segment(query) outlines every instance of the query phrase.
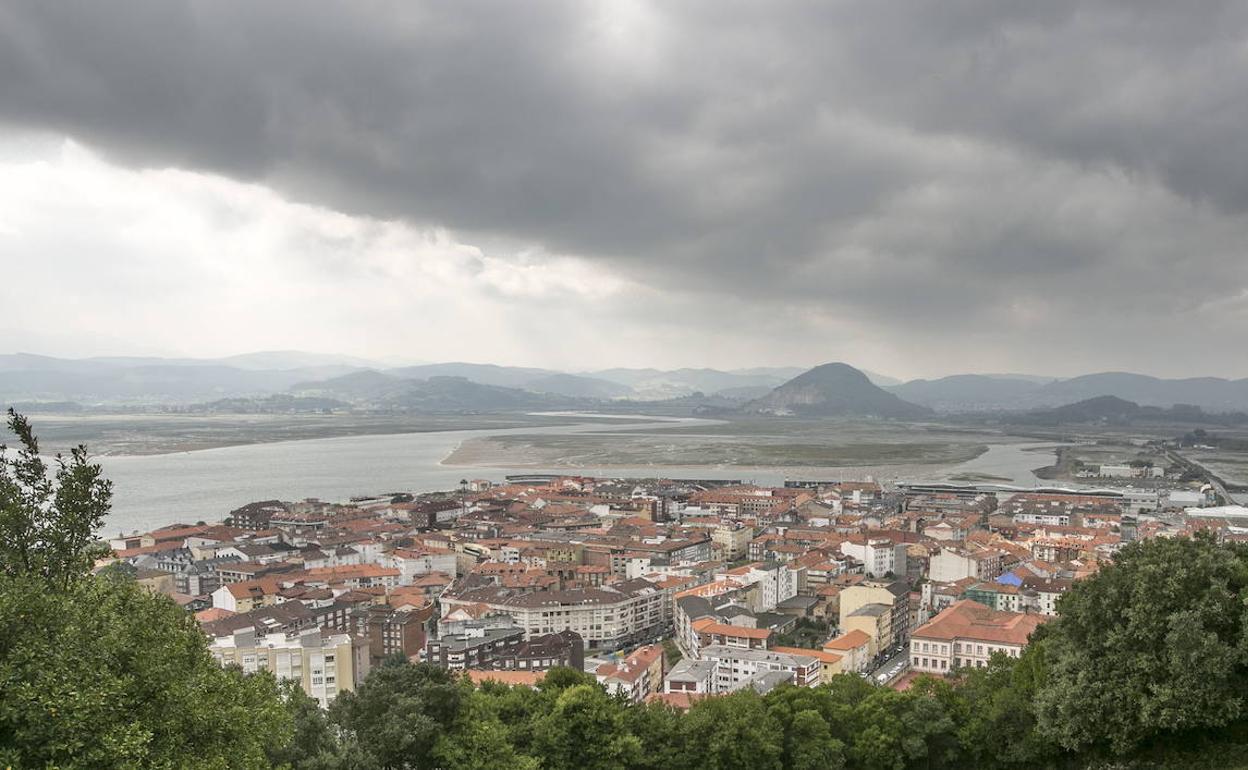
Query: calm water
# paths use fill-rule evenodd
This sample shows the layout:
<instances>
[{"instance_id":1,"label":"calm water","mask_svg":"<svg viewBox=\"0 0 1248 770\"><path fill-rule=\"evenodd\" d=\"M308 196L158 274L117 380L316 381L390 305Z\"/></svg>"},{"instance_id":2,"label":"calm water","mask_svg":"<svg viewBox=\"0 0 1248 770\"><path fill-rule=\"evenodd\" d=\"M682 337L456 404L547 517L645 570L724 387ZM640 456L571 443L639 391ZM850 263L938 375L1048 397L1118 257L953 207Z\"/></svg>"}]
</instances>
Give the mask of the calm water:
<instances>
[{"instance_id":1,"label":"calm water","mask_svg":"<svg viewBox=\"0 0 1248 770\"><path fill-rule=\"evenodd\" d=\"M572 432L602 430L601 422L566 426L345 437L239 446L151 456L106 456L98 458L115 487L113 511L102 530L103 534L150 529L175 522L216 521L241 504L264 499L296 500L311 497L340 502L353 496L393 491L425 491L456 488L461 478L488 478L496 481L511 473L561 472L557 469L447 466L439 463L465 439L494 435ZM985 455L955 466L894 466L844 469L709 467L582 468L578 471L593 475L705 478L739 478L765 484L781 484L785 478L859 478L871 474L884 481L902 478L937 479L960 473L983 473L1009 478L1023 485L1037 481L1030 469L1050 463L1050 454L1022 451L1037 444L993 445ZM630 425L627 429L646 430L660 425L656 423ZM712 422L685 418L687 423Z\"/></svg>"}]
</instances>

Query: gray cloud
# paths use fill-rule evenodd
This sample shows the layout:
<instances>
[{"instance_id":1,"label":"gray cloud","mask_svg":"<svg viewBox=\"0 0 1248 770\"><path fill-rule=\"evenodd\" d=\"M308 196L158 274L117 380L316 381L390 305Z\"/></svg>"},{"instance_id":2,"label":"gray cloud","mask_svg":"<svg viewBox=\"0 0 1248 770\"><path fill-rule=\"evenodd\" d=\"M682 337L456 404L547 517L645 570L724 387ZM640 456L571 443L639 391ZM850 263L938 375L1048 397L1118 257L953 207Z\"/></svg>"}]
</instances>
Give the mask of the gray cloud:
<instances>
[{"instance_id":1,"label":"gray cloud","mask_svg":"<svg viewBox=\"0 0 1248 770\"><path fill-rule=\"evenodd\" d=\"M1248 79L1243 78L1248 6L1241 2L910 2L410 3L191 2L31 3L0 1L0 122L73 136L130 165L202 169L262 183L289 197L359 214L450 228L499 245L583 257L644 282L734 307L733 324L758 323L813 347L834 331L912 361L896 369L949 370L942 358L973 345L987 368L1135 368L1179 374L1248 334L1242 297L1248 282ZM1064 365L1033 362L1037 354L1063 355ZM1190 344L1193 327L1209 336L1203 345Z\"/></svg>"}]
</instances>

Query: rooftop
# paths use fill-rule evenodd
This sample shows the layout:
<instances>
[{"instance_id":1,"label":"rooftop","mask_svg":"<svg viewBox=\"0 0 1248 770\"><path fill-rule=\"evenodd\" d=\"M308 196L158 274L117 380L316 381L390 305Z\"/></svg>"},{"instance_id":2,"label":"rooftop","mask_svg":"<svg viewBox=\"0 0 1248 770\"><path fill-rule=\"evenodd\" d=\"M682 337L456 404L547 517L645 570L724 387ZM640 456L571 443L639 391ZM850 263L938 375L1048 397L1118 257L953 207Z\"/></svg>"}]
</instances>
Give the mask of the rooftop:
<instances>
[{"instance_id":1,"label":"rooftop","mask_svg":"<svg viewBox=\"0 0 1248 770\"><path fill-rule=\"evenodd\" d=\"M946 641L956 639L968 639L1021 646L1026 644L1031 633L1048 618L1042 615L996 611L971 600L961 600L953 604L912 634L912 638L935 639Z\"/></svg>"}]
</instances>

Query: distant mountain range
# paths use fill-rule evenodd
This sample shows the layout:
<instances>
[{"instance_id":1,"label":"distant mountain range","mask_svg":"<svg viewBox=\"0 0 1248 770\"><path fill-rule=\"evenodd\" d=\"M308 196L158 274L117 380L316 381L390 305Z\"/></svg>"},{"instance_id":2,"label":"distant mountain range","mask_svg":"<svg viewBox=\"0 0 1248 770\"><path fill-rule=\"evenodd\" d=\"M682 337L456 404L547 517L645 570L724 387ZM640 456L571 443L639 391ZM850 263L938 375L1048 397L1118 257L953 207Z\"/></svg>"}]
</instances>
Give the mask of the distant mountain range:
<instances>
[{"instance_id":1,"label":"distant mountain range","mask_svg":"<svg viewBox=\"0 0 1248 770\"><path fill-rule=\"evenodd\" d=\"M1248 411L1248 379L1230 380L1215 377L1170 379L1120 372L1106 372L1047 382L1033 378L1021 379L990 375L957 375L934 380L916 380L887 388L891 392L915 403L931 407L941 412L1014 411L1059 406L1102 396L1112 396L1144 406L1169 407L1178 404L1194 405L1211 412Z\"/></svg>"},{"instance_id":2,"label":"distant mountain range","mask_svg":"<svg viewBox=\"0 0 1248 770\"><path fill-rule=\"evenodd\" d=\"M1198 406L1206 412L1248 411L1248 379L1196 378L1166 379L1121 372L1092 374L1063 380L1019 374L971 374L901 382L843 364L827 364L808 371L787 366L728 370L689 368L670 370L619 368L567 373L548 369L455 362L396 367L367 359L291 351L271 351L214 359L115 357L64 359L24 353L0 355L0 403L73 402L89 406L166 405L204 404L242 398L257 400L279 394L339 401L355 407L477 409L584 407L619 401L694 403L700 397L720 410L744 404L749 411L918 417L932 413L1027 412L1069 404L1110 395L1145 407Z\"/></svg>"},{"instance_id":3,"label":"distant mountain range","mask_svg":"<svg viewBox=\"0 0 1248 770\"><path fill-rule=\"evenodd\" d=\"M284 391L300 381L326 379L354 371L355 367L337 363L322 363L292 368L255 369L202 360L111 358L69 360L24 354L0 355L0 401L73 401L91 404L155 404L186 403L242 396L265 395Z\"/></svg>"},{"instance_id":4,"label":"distant mountain range","mask_svg":"<svg viewBox=\"0 0 1248 770\"><path fill-rule=\"evenodd\" d=\"M258 398L277 393L312 393L370 402L384 393L412 390L405 382L442 377L460 378L478 384L574 399L600 400L629 399L652 401L684 397L697 393L743 401L763 393L802 371L796 368L761 368L736 372L707 369L617 369L576 374L545 369L456 362L395 367L364 359L288 351L276 351L212 359L175 359L124 357L67 359L21 353L0 355L0 402L77 402L90 405L191 404L238 398ZM542 398L534 403L548 403L552 399ZM503 403L517 400L499 397Z\"/></svg>"}]
</instances>

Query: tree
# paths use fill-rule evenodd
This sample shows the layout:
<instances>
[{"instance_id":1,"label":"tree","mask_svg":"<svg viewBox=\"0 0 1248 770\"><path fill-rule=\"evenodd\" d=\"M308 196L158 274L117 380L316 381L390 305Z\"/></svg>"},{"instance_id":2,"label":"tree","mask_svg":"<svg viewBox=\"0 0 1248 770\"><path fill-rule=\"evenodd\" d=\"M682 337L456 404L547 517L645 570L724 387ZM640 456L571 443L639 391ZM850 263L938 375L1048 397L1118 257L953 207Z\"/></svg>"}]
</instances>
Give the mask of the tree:
<instances>
[{"instance_id":1,"label":"tree","mask_svg":"<svg viewBox=\"0 0 1248 770\"><path fill-rule=\"evenodd\" d=\"M447 671L427 664L411 664L401 656L390 656L368 674L357 690L340 692L330 707L330 720L341 728L346 739L348 751L359 755L363 766L394 770L411 768L422 769L435 767L434 747L440 735L451 728L458 714L462 694Z\"/></svg>"},{"instance_id":2,"label":"tree","mask_svg":"<svg viewBox=\"0 0 1248 770\"><path fill-rule=\"evenodd\" d=\"M542 767L551 770L611 770L632 765L641 758L641 741L625 730L623 716L625 706L621 700L608 696L599 684L577 684L559 692L552 709L538 721L535 738L535 754L542 759Z\"/></svg>"},{"instance_id":3,"label":"tree","mask_svg":"<svg viewBox=\"0 0 1248 770\"><path fill-rule=\"evenodd\" d=\"M684 718L684 735L686 744L696 751L692 766L701 770L732 770L736 768L777 769L782 766L781 730L777 720L766 711L763 698L748 689L727 697L710 698L696 702Z\"/></svg>"},{"instance_id":4,"label":"tree","mask_svg":"<svg viewBox=\"0 0 1248 770\"><path fill-rule=\"evenodd\" d=\"M285 680L279 683L282 701L293 723L290 740L269 752L272 765L282 767L288 766L302 770L338 770L347 766L336 737L335 728L330 724L326 712L321 709L317 701L307 695L296 680Z\"/></svg>"},{"instance_id":5,"label":"tree","mask_svg":"<svg viewBox=\"0 0 1248 770\"><path fill-rule=\"evenodd\" d=\"M272 766L268 754L281 748L290 734L290 717L280 701L275 680L269 674L250 675L217 666L192 618L174 603L121 576L78 580L67 590L49 591L41 576L0 576L0 766L81 768L124 767L264 768Z\"/></svg>"},{"instance_id":6,"label":"tree","mask_svg":"<svg viewBox=\"0 0 1248 770\"><path fill-rule=\"evenodd\" d=\"M642 745L641 758L633 765L638 770L678 770L688 766L690 758L697 751L687 747L683 740L681 713L660 702L639 704L626 709L624 716L625 729L640 740Z\"/></svg>"},{"instance_id":7,"label":"tree","mask_svg":"<svg viewBox=\"0 0 1248 770\"><path fill-rule=\"evenodd\" d=\"M267 768L291 735L291 717L270 674L248 675L218 666L209 654L206 640L191 617L167 598L150 593L121 570L91 576L92 538L108 508L112 489L81 446L56 461L55 472L39 457L38 443L27 420L10 410L8 424L22 447L14 454L0 456L0 766L81 768L114 767Z\"/></svg>"},{"instance_id":8,"label":"tree","mask_svg":"<svg viewBox=\"0 0 1248 770\"><path fill-rule=\"evenodd\" d=\"M103 555L103 550L91 548L96 530L109 510L112 491L111 482L103 478L100 466L90 462L85 446L75 446L68 456L56 454L54 472L40 455L38 441L28 420L9 408L7 427L17 437L20 447L11 455L6 445L0 445L0 571L10 576L36 575L62 590L89 571L93 556Z\"/></svg>"},{"instance_id":9,"label":"tree","mask_svg":"<svg viewBox=\"0 0 1248 770\"><path fill-rule=\"evenodd\" d=\"M844 743L832 737L830 726L816 710L807 709L796 713L786 731L786 742L784 767L794 770L838 770L845 766Z\"/></svg>"},{"instance_id":10,"label":"tree","mask_svg":"<svg viewBox=\"0 0 1248 770\"><path fill-rule=\"evenodd\" d=\"M465 679L462 685L461 707L451 730L439 737L434 749L434 753L438 766L447 770L537 770L540 766L538 760L517 751L510 741L507 729L495 711L495 701L488 695L474 690L470 681Z\"/></svg>"},{"instance_id":11,"label":"tree","mask_svg":"<svg viewBox=\"0 0 1248 770\"><path fill-rule=\"evenodd\" d=\"M1044 627L1040 640L1048 672L1035 700L1039 727L1043 734L1070 751L1103 750L1121 757L1166 734L1225 726L1246 716L1245 695L1248 690L1248 612L1244 609L1248 591L1248 554L1242 546L1220 546L1207 536L1159 540L1131 544L1095 576L1076 584L1059 603L1060 618Z\"/></svg>"}]
</instances>

